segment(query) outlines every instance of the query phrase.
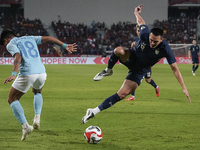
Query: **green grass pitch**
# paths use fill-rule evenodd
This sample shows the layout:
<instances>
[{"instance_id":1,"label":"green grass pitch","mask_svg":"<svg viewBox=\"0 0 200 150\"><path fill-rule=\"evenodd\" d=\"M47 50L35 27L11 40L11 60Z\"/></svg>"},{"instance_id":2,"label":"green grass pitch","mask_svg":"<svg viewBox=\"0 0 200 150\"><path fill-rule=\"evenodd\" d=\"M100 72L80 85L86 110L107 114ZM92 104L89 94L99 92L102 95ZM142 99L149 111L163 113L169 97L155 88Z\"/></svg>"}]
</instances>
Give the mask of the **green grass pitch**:
<instances>
[{"instance_id":1,"label":"green grass pitch","mask_svg":"<svg viewBox=\"0 0 200 150\"><path fill-rule=\"evenodd\" d=\"M169 65L157 64L152 69L152 79L160 86L161 96L156 98L154 88L143 80L143 81L136 91L136 97L135 101L129 101L123 100L117 103L112 107L97 114L94 119L89 120L86 124L81 124L81 120L88 108L94 108L104 101L108 97L116 93L121 86L128 72L127 68L122 65L116 65L113 69L114 73L111 77L106 77L101 81L96 82L92 79L97 73L104 69L107 65L46 65L47 74L47 80L42 92L43 98L43 108L41 116L41 125L40 130L35 130L31 133L26 141L22 142L20 141L22 133L21 126L13 115L12 111L7 101L8 94L12 83L3 85L4 80L11 74L13 65L0 65L0 104L1 108L0 123L0 150L93 150L200 150L200 101L199 97L200 69L196 71L196 77L192 76L191 65L182 64L178 65L190 95L192 101L191 105L182 91L182 89L172 72ZM91 125L97 125L103 130L103 138L101 142L95 145L86 143L83 135L86 128ZM21 98L20 102L24 109L27 120L31 124L34 116L33 101L33 96L31 89Z\"/></svg>"}]
</instances>

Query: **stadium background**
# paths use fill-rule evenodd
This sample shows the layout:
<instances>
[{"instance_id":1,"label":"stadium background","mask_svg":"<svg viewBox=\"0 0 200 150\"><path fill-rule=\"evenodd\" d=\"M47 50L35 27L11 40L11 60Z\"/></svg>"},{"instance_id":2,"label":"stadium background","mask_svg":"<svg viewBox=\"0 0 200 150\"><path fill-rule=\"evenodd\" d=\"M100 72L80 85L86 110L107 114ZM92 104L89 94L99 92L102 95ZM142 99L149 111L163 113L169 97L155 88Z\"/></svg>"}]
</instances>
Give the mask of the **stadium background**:
<instances>
[{"instance_id":1,"label":"stadium background","mask_svg":"<svg viewBox=\"0 0 200 150\"><path fill-rule=\"evenodd\" d=\"M140 4L144 4L142 16L149 28L158 26L164 29L164 37L171 45L174 54L186 63L192 63L187 58L188 48L191 44L192 39L196 38L199 44L200 31L199 28L200 23L199 18L200 11L199 10L200 4L199 0L156 0L150 1L146 0L138 1L127 0L123 1L117 0L103 0L99 1L85 0L86 1L76 0L72 1L66 0L60 0L56 1L52 0L36 0L32 1L24 0L0 0L1 13L0 24L0 32L4 29L13 29L18 36L29 35L49 35L58 38L66 43L78 43L78 51L72 55L70 55L61 48L50 43L38 46L42 57L93 57L92 63L97 62L96 59L100 63L107 63L107 58L95 58L97 57L108 57L115 47L120 45L129 47L133 39L136 35L135 30L136 21L133 12L134 12L134 8ZM7 64L6 61L12 62L12 59L7 60L5 57L12 57L6 50L4 46L0 46L0 56L4 57L0 59L0 64ZM48 59L53 62L56 59Z\"/></svg>"},{"instance_id":2,"label":"stadium background","mask_svg":"<svg viewBox=\"0 0 200 150\"><path fill-rule=\"evenodd\" d=\"M193 77L191 71L192 65L182 64L177 64L180 70L191 97L192 103L188 103L187 99L183 93L180 85L177 81L168 65L158 64L153 67L153 72L152 77L160 87L161 95L157 98L153 89L144 81L137 90L136 95L136 100L130 102L122 101L110 109L104 111L86 124L80 125L80 121L88 107L94 108L112 93L116 92L127 74L127 68L122 65L115 65L114 74L110 77L104 79L100 82L93 82L92 78L98 72L106 67L106 65L45 65L48 74L48 78L43 89L44 103L40 130L33 132L25 142L20 142L21 134L21 128L14 117L12 112L7 102L7 99L11 84L3 85L3 81L9 76L13 67L12 65L0 65L1 73L0 78L1 82L0 91L1 116L0 135L0 150L24 150L31 149L46 150L44 149L53 150L57 149L61 150L72 149L91 150L125 150L199 150L200 145L199 138L200 131L199 126L200 122L199 117L199 85L200 79L197 72L197 76ZM19 0L1 0L1 10L5 16L0 15L0 30L7 27L14 28L19 36L28 34L37 35L41 35L50 34L57 36L56 32L53 34L48 31L54 31L51 22L50 27L41 20L33 18L28 19L24 16L25 6L21 5ZM41 51L42 61L47 63L55 62L59 64L67 62L78 64L96 56L94 61L105 63L108 57L101 57L101 53L97 55L92 55L86 51L80 55L75 54L76 57L70 57L67 54L60 58L58 54L54 49L53 54L46 54L51 45L38 46ZM88 145L85 141L83 135L84 130L90 125L98 125L103 130L103 139L101 143L97 145ZM24 109L27 119L31 124L34 112L32 99L33 95L30 89L22 98L20 101ZM186 17L189 19L198 14L198 5L197 1L172 0L187 9L179 9L182 11L187 11L191 17ZM12 58L8 55L5 57L1 57L2 53L6 52L4 47L0 47L0 64L12 64ZM69 39L78 39L78 37L65 36L58 38ZM181 50L173 50L176 56L182 55ZM198 18L196 17L196 24L197 28L194 36L198 35ZM145 2L143 10L152 9ZM151 15L144 13L141 15L147 20ZM181 13L172 12L170 7L170 13L178 17ZM176 44L183 41L174 39L170 42ZM49 17L53 11L58 11L52 5L52 10L48 13ZM178 27L174 26L170 30L175 33ZM124 30L116 30L116 33L123 33ZM105 21L105 25L108 29L112 29ZM93 43L89 43L87 47L91 49ZM195 5L195 7L189 8L185 5ZM131 5L132 7L131 16L135 6ZM132 21L134 27L134 16L132 16ZM182 59L181 62L188 61L188 59ZM162 0L150 1L155 4L156 2ZM94 18L91 18L91 23L86 26L90 26ZM58 15L54 20L59 21ZM75 22L69 21L71 26ZM98 36L100 27L96 31ZM63 5L66 11L68 7ZM154 24L148 24L148 26L154 26ZM96 24L100 21L95 19ZM80 35L83 37L87 39L87 36ZM18 5L9 3L19 3ZM40 0L42 2L49 0ZM60 18L63 24L64 20ZM116 39L121 38L118 35ZM42 14L36 17L39 18ZM121 27L118 21L118 26ZM43 7L39 5L36 7ZM181 18L179 16L176 20ZM191 44L189 40L188 44ZM90 34L90 32L85 33Z\"/></svg>"},{"instance_id":3,"label":"stadium background","mask_svg":"<svg viewBox=\"0 0 200 150\"><path fill-rule=\"evenodd\" d=\"M161 0L163 1L157 0L152 1L144 0L139 1L129 0L123 0L125 1L117 0L103 0L99 1L87 0L81 1L83 0L76 0L72 1L68 0L57 0L59 1L51 0L36 0L32 1L24 0L24 13L25 17L32 19L38 18L38 17L42 20L44 24L49 24L50 26L52 20L58 21L60 15L61 21L68 21L72 23L83 23L88 25L92 25L91 24L93 20L101 22L105 22L107 26L111 26L113 23L117 23L120 21L124 22L129 21L136 23L133 12L134 12L134 8L140 4L144 4L144 8L142 14L147 25L148 24L153 24L154 20L158 19L160 20L167 19L168 0ZM38 7L42 5L44 7ZM48 13L51 12L51 14Z\"/></svg>"}]
</instances>

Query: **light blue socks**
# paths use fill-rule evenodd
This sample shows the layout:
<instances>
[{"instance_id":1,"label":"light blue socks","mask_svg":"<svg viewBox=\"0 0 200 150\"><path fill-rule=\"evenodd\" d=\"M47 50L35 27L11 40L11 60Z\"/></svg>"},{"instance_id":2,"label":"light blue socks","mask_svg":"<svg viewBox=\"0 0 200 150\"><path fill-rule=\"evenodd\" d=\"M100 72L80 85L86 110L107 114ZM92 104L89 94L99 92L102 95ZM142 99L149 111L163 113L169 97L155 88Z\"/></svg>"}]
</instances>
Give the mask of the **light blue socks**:
<instances>
[{"instance_id":1,"label":"light blue socks","mask_svg":"<svg viewBox=\"0 0 200 150\"><path fill-rule=\"evenodd\" d=\"M39 114L40 116L41 112L43 103L43 99L41 94L40 93L36 93L38 94L34 95L34 103L33 101L34 105L35 114Z\"/></svg>"},{"instance_id":2,"label":"light blue socks","mask_svg":"<svg viewBox=\"0 0 200 150\"><path fill-rule=\"evenodd\" d=\"M26 117L25 119L24 111L19 101L17 100L13 102L10 105L11 108L14 114L14 115L16 118L20 123L21 124L25 123L26 121L27 123ZM35 114L39 114L40 116L41 112L43 103L43 99L41 94L40 93L36 93L38 94L34 95L34 104Z\"/></svg>"},{"instance_id":3,"label":"light blue socks","mask_svg":"<svg viewBox=\"0 0 200 150\"><path fill-rule=\"evenodd\" d=\"M21 124L25 123L26 121L27 123L26 117L25 119L24 111L19 101L17 100L13 102L10 104L10 106L11 108L14 114L14 115L16 118L20 123Z\"/></svg>"}]
</instances>

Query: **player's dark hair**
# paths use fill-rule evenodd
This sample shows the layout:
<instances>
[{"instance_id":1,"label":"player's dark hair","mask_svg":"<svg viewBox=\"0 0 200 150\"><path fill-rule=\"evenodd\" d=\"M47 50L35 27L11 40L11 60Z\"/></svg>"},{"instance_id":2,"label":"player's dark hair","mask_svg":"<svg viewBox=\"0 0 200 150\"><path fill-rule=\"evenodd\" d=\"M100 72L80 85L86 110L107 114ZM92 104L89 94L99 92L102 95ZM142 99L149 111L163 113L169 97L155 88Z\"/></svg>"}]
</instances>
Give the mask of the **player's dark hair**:
<instances>
[{"instance_id":1,"label":"player's dark hair","mask_svg":"<svg viewBox=\"0 0 200 150\"><path fill-rule=\"evenodd\" d=\"M4 44L5 41L3 40L8 39L12 37L16 35L15 34L12 30L3 30L1 34L0 41L0 45L4 45Z\"/></svg>"},{"instance_id":2,"label":"player's dark hair","mask_svg":"<svg viewBox=\"0 0 200 150\"><path fill-rule=\"evenodd\" d=\"M151 33L156 36L161 36L162 38L163 34L163 30L159 28L153 28L152 30L151 28Z\"/></svg>"},{"instance_id":3,"label":"player's dark hair","mask_svg":"<svg viewBox=\"0 0 200 150\"><path fill-rule=\"evenodd\" d=\"M139 28L139 25L137 23L136 28Z\"/></svg>"}]
</instances>

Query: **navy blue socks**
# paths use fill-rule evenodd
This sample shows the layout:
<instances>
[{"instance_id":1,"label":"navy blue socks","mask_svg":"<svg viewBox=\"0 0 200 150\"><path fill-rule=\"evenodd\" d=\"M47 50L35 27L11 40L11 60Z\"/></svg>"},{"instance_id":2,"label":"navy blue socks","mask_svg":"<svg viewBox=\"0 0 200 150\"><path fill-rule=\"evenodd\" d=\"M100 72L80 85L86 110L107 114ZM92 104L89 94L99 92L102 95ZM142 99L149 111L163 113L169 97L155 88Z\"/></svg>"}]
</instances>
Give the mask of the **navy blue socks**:
<instances>
[{"instance_id":1,"label":"navy blue socks","mask_svg":"<svg viewBox=\"0 0 200 150\"><path fill-rule=\"evenodd\" d=\"M192 71L195 72L195 65L192 66Z\"/></svg>"},{"instance_id":2,"label":"navy blue socks","mask_svg":"<svg viewBox=\"0 0 200 150\"><path fill-rule=\"evenodd\" d=\"M156 90L157 85L152 78L150 82L149 84L151 84Z\"/></svg>"},{"instance_id":3,"label":"navy blue socks","mask_svg":"<svg viewBox=\"0 0 200 150\"><path fill-rule=\"evenodd\" d=\"M119 57L114 54L114 50L111 54L109 59L107 68L110 69L112 69L115 64L116 64L119 59Z\"/></svg>"},{"instance_id":4,"label":"navy blue socks","mask_svg":"<svg viewBox=\"0 0 200 150\"><path fill-rule=\"evenodd\" d=\"M196 71L198 69L199 65L196 65L195 70Z\"/></svg>"},{"instance_id":5,"label":"navy blue socks","mask_svg":"<svg viewBox=\"0 0 200 150\"><path fill-rule=\"evenodd\" d=\"M195 65L197 66L193 65L192 68L193 73L194 72L198 69L199 65Z\"/></svg>"},{"instance_id":6,"label":"navy blue socks","mask_svg":"<svg viewBox=\"0 0 200 150\"><path fill-rule=\"evenodd\" d=\"M121 100L117 93L113 95L104 100L105 101L98 106L98 107L100 110L101 111L110 107L116 103L117 102Z\"/></svg>"}]
</instances>

